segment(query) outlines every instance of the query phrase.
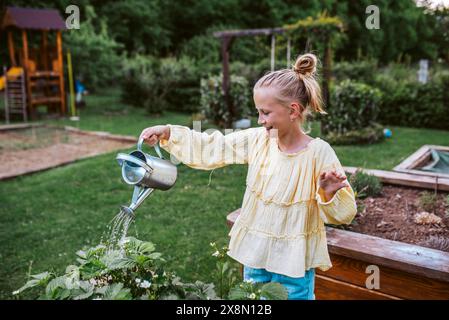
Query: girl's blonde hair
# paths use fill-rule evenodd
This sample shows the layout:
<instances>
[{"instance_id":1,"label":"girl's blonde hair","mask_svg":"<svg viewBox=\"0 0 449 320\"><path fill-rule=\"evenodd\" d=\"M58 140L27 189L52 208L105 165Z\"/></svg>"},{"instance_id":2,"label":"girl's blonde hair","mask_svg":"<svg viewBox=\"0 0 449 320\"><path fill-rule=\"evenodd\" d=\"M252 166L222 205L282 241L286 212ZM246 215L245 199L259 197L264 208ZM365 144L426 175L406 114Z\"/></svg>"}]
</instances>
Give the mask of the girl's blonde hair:
<instances>
[{"instance_id":1,"label":"girl's blonde hair","mask_svg":"<svg viewBox=\"0 0 449 320\"><path fill-rule=\"evenodd\" d=\"M321 90L316 77L316 69L318 61L317 57L313 53L308 53L299 56L291 69L283 69L267 73L261 78L257 82L254 87L254 91L260 88L268 87L277 89L275 97L282 105L289 107L291 102L296 101L300 103L304 108L301 113L302 117L302 124L311 113L310 109L321 114L327 114L322 107L323 103Z\"/></svg>"}]
</instances>

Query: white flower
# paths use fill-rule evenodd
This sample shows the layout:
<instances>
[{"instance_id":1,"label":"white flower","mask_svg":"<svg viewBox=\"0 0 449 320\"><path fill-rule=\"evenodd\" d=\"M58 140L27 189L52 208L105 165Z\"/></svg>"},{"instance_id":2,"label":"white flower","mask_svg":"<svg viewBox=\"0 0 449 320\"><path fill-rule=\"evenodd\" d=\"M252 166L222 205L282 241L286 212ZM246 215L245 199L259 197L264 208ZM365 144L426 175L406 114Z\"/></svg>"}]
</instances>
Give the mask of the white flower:
<instances>
[{"instance_id":1,"label":"white flower","mask_svg":"<svg viewBox=\"0 0 449 320\"><path fill-rule=\"evenodd\" d=\"M248 278L248 279L243 281L246 283L254 284L255 282L256 281L252 278Z\"/></svg>"},{"instance_id":2,"label":"white flower","mask_svg":"<svg viewBox=\"0 0 449 320\"><path fill-rule=\"evenodd\" d=\"M137 278L136 277L135 281L137 284L141 283L141 279Z\"/></svg>"},{"instance_id":3,"label":"white flower","mask_svg":"<svg viewBox=\"0 0 449 320\"><path fill-rule=\"evenodd\" d=\"M214 247L216 245L213 241L212 243L211 241L210 246Z\"/></svg>"},{"instance_id":4,"label":"white flower","mask_svg":"<svg viewBox=\"0 0 449 320\"><path fill-rule=\"evenodd\" d=\"M149 288L151 286L151 282L150 282L146 280L144 280L140 285L141 288Z\"/></svg>"},{"instance_id":5,"label":"white flower","mask_svg":"<svg viewBox=\"0 0 449 320\"><path fill-rule=\"evenodd\" d=\"M219 255L219 251L217 251L213 253L212 256L218 257L217 256Z\"/></svg>"},{"instance_id":6,"label":"white flower","mask_svg":"<svg viewBox=\"0 0 449 320\"><path fill-rule=\"evenodd\" d=\"M255 293L251 293L249 296L250 299L255 299L256 297Z\"/></svg>"}]
</instances>

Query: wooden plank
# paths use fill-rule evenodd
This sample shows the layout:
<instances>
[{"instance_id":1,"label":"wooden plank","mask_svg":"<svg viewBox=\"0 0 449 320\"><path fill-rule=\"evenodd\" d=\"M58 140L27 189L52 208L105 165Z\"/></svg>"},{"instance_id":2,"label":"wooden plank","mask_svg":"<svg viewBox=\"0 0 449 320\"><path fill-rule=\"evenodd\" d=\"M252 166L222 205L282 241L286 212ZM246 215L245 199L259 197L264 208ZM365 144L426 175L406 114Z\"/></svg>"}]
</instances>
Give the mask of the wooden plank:
<instances>
[{"instance_id":1,"label":"wooden plank","mask_svg":"<svg viewBox=\"0 0 449 320\"><path fill-rule=\"evenodd\" d=\"M423 145L425 146L422 146L416 151L411 155L408 157L392 170L403 169L407 169L415 163L421 161L423 157L425 157L426 154L429 150L428 145Z\"/></svg>"},{"instance_id":2,"label":"wooden plank","mask_svg":"<svg viewBox=\"0 0 449 320\"><path fill-rule=\"evenodd\" d=\"M372 264L383 266L443 281L449 282L449 253L424 247L401 242L334 228L326 227L329 252L333 254L351 258L366 262Z\"/></svg>"},{"instance_id":3,"label":"wooden plank","mask_svg":"<svg viewBox=\"0 0 449 320\"><path fill-rule=\"evenodd\" d=\"M214 37L224 38L228 37L232 37L249 36L264 35L281 34L285 32L285 28L264 28L262 29L257 29L235 30L230 30L215 32L213 34Z\"/></svg>"},{"instance_id":4,"label":"wooden plank","mask_svg":"<svg viewBox=\"0 0 449 320\"><path fill-rule=\"evenodd\" d=\"M12 66L17 66L16 60L15 57L15 50L14 46L13 35L11 30L8 30L8 46L10 58Z\"/></svg>"},{"instance_id":5,"label":"wooden plank","mask_svg":"<svg viewBox=\"0 0 449 320\"><path fill-rule=\"evenodd\" d=\"M449 282L446 282L415 275L413 274L382 266L379 266L379 288L375 291L405 299L418 299L422 300L429 299L449 299ZM366 280L371 274L370 272L366 273L367 267L372 264L366 262L333 254L331 254L332 268L324 272L316 268L316 273L330 278L361 287L366 287Z\"/></svg>"},{"instance_id":6,"label":"wooden plank","mask_svg":"<svg viewBox=\"0 0 449 320\"><path fill-rule=\"evenodd\" d=\"M44 67L45 70L48 70L48 51L47 34L47 30L42 30L41 34L42 36L42 46L41 50L42 54L41 55L42 63Z\"/></svg>"},{"instance_id":7,"label":"wooden plank","mask_svg":"<svg viewBox=\"0 0 449 320\"><path fill-rule=\"evenodd\" d=\"M4 125L0 125L0 131L17 130L21 129L25 129L33 127L40 127L44 125L41 123L26 123L24 124L16 124Z\"/></svg>"},{"instance_id":8,"label":"wooden plank","mask_svg":"<svg viewBox=\"0 0 449 320\"><path fill-rule=\"evenodd\" d=\"M56 103L61 101L61 99L58 95L58 97L45 97L35 98L31 99L31 105L41 104Z\"/></svg>"},{"instance_id":9,"label":"wooden plank","mask_svg":"<svg viewBox=\"0 0 449 320\"><path fill-rule=\"evenodd\" d=\"M108 132L96 131L89 131L81 130L77 128L69 126L64 126L64 130L79 134L96 136L124 142L128 142L137 143L138 139L138 137L124 135L120 135L112 134ZM54 126L46 125L46 127L52 127ZM58 127L53 127L56 128L60 128Z\"/></svg>"},{"instance_id":10,"label":"wooden plank","mask_svg":"<svg viewBox=\"0 0 449 320\"><path fill-rule=\"evenodd\" d=\"M322 275L316 274L315 279L315 295L317 300L398 300L399 298L389 295L384 294L375 290L370 290L363 287L357 286L327 277Z\"/></svg>"},{"instance_id":11,"label":"wooden plank","mask_svg":"<svg viewBox=\"0 0 449 320\"><path fill-rule=\"evenodd\" d=\"M30 76L33 80L37 78L55 77L55 78L59 77L60 73L59 72L51 71L36 71L32 73L30 73Z\"/></svg>"},{"instance_id":12,"label":"wooden plank","mask_svg":"<svg viewBox=\"0 0 449 320\"><path fill-rule=\"evenodd\" d=\"M444 178L411 174L399 172L388 171L372 169L362 169L365 173L373 175L379 178L383 183L387 183L395 185L401 185L411 187L413 187L436 190L449 191L449 178ZM343 167L344 171L351 174L355 173L358 168L356 167L347 167Z\"/></svg>"}]
</instances>

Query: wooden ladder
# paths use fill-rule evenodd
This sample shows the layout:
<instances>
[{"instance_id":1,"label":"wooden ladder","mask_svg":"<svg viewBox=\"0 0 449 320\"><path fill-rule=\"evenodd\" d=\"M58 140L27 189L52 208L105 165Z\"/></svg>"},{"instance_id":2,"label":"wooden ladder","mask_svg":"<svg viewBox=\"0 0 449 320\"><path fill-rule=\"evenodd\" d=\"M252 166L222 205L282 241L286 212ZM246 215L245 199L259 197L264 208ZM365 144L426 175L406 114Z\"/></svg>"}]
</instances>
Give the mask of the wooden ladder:
<instances>
[{"instance_id":1,"label":"wooden ladder","mask_svg":"<svg viewBox=\"0 0 449 320\"><path fill-rule=\"evenodd\" d=\"M11 114L22 114L24 122L28 122L27 111L27 98L25 84L25 76L22 71L22 74L14 77L8 77L7 73L7 69L8 68L4 67L5 85L5 115L6 123L9 124Z\"/></svg>"}]
</instances>

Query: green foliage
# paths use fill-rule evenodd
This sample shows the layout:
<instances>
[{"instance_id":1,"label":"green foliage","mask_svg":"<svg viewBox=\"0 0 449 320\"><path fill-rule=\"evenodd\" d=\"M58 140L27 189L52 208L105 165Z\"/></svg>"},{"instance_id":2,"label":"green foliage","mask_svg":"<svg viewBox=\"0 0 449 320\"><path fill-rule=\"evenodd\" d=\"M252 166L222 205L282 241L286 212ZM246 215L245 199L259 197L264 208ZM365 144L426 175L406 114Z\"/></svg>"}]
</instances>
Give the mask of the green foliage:
<instances>
[{"instance_id":1,"label":"green foliage","mask_svg":"<svg viewBox=\"0 0 449 320\"><path fill-rule=\"evenodd\" d=\"M201 111L205 116L209 120L223 128L233 121L250 116L251 115L250 102L250 92L252 92L250 88L247 80L243 77L231 75L230 80L230 92L229 92L231 103L235 110L235 115L233 116L227 106L222 88L222 74L214 76L210 76L206 79L201 79L201 98L200 103L201 107Z\"/></svg>"},{"instance_id":2,"label":"green foliage","mask_svg":"<svg viewBox=\"0 0 449 320\"><path fill-rule=\"evenodd\" d=\"M156 1L129 0L125 1L114 1L100 8L102 16L107 17L110 33L114 40L122 44L127 53L131 55L136 53L143 54L159 55L160 53L169 48L171 44L170 34L166 26L167 22L164 15L162 15L162 9L160 4Z\"/></svg>"},{"instance_id":3,"label":"green foliage","mask_svg":"<svg viewBox=\"0 0 449 320\"><path fill-rule=\"evenodd\" d=\"M179 59L173 58L168 58L160 59L150 56L137 55L132 58L126 59L123 63L123 68L125 76L123 83L123 100L138 107L144 107L149 113L156 114L160 114L164 110L172 110L188 112L196 111L198 107L199 95L199 80L198 71L193 61L185 56Z\"/></svg>"},{"instance_id":4,"label":"green foliage","mask_svg":"<svg viewBox=\"0 0 449 320\"><path fill-rule=\"evenodd\" d=\"M274 300L286 300L288 297L288 293L286 288L282 284L273 282L265 283L244 282L234 287L230 292L229 297L232 300L259 300L263 299Z\"/></svg>"},{"instance_id":5,"label":"green foliage","mask_svg":"<svg viewBox=\"0 0 449 320\"><path fill-rule=\"evenodd\" d=\"M379 112L379 104L381 96L380 91L365 84L356 82L349 80L344 80L336 86L332 93L332 106L328 116L330 117L329 126L330 130L339 133L344 133L348 131L365 128L375 123Z\"/></svg>"},{"instance_id":6,"label":"green foliage","mask_svg":"<svg viewBox=\"0 0 449 320\"><path fill-rule=\"evenodd\" d=\"M38 299L62 300L68 299L72 300L97 299L111 300L148 299L181 299L216 298L212 285L207 285L200 282L192 283L182 283L174 273L165 271L164 266L165 261L159 252L155 252L155 246L150 242L144 242L132 237L127 237L118 248L111 249L101 245L77 252L77 265L69 265L66 269L65 274L58 276L52 273L46 272L36 275L32 275L30 280L22 287L13 293L17 295L30 288L37 287L42 288Z\"/></svg>"},{"instance_id":7,"label":"green foliage","mask_svg":"<svg viewBox=\"0 0 449 320\"><path fill-rule=\"evenodd\" d=\"M18 295L34 287L40 290L37 299L56 300L126 300L136 299L141 300L172 299L219 299L215 292L214 285L196 281L192 283L183 283L176 274L165 270L165 261L160 253L155 251L154 243L142 241L132 237L127 237L122 240L116 248L110 248L102 244L77 252L77 265L69 265L61 276L48 272L32 275L27 283L12 294ZM288 299L287 291L283 286L277 283L262 284L244 283L238 283L235 268L230 268L230 259L227 255L227 246L219 249L215 243L210 243L215 251L213 256L217 257L218 280L220 284L220 298L239 299L259 299L263 297L267 299Z\"/></svg>"},{"instance_id":8,"label":"green foliage","mask_svg":"<svg viewBox=\"0 0 449 320\"><path fill-rule=\"evenodd\" d=\"M83 18L82 27L64 32L64 46L70 49L74 71L74 76L82 79L88 90L92 91L99 88L109 86L118 77L120 70L120 58L116 51L122 46L112 39L108 32L106 21L95 13L95 8L89 5L85 7L85 17ZM100 25L99 29L95 27L94 22Z\"/></svg>"},{"instance_id":9,"label":"green foliage","mask_svg":"<svg viewBox=\"0 0 449 320\"><path fill-rule=\"evenodd\" d=\"M332 104L330 110L328 110L328 118L326 124L329 128L329 132L326 138L336 143L344 144L353 143L372 143L382 138L382 133L381 128L376 122L379 111L379 104L381 96L380 91L365 84L349 80L344 80L333 89L331 98Z\"/></svg>"},{"instance_id":10,"label":"green foliage","mask_svg":"<svg viewBox=\"0 0 449 320\"><path fill-rule=\"evenodd\" d=\"M329 46L329 48L334 48L334 50L339 47L344 36L343 32L344 30L344 24L342 19L337 16L329 16L326 10L317 13L315 17L308 16L306 19L300 19L294 23L285 25L283 27L287 29L286 35L291 38L291 40L294 48L300 44L304 43L306 51L312 51L323 60L325 52Z\"/></svg>"},{"instance_id":11,"label":"green foliage","mask_svg":"<svg viewBox=\"0 0 449 320\"><path fill-rule=\"evenodd\" d=\"M343 133L331 132L325 135L325 140L331 144L340 145L370 144L377 143L384 139L384 135L383 131L384 127L379 123L375 123L367 127L356 130L351 130Z\"/></svg>"},{"instance_id":12,"label":"green foliage","mask_svg":"<svg viewBox=\"0 0 449 320\"><path fill-rule=\"evenodd\" d=\"M418 202L419 207L428 212L433 212L436 208L437 202L437 198L435 193L424 191L419 195Z\"/></svg>"},{"instance_id":13,"label":"green foliage","mask_svg":"<svg viewBox=\"0 0 449 320\"><path fill-rule=\"evenodd\" d=\"M376 196L380 194L382 190L382 184L379 178L376 177L376 176L365 173L362 168L358 168L353 174L349 175L349 182L355 193L357 198L361 198L362 199L371 196Z\"/></svg>"},{"instance_id":14,"label":"green foliage","mask_svg":"<svg viewBox=\"0 0 449 320\"><path fill-rule=\"evenodd\" d=\"M218 282L218 296L224 299L229 296L229 292L232 287L236 285L237 281L237 272L236 268L232 266L233 264L231 260L227 254L228 250L228 246L222 246L220 249L215 242L209 243L213 250L212 256L217 257L216 270L216 278Z\"/></svg>"},{"instance_id":15,"label":"green foliage","mask_svg":"<svg viewBox=\"0 0 449 320\"><path fill-rule=\"evenodd\" d=\"M360 61L346 61L337 63L332 66L332 71L337 83L348 79L369 84L373 83L373 74L377 67L377 62L374 60L362 60Z\"/></svg>"},{"instance_id":16,"label":"green foliage","mask_svg":"<svg viewBox=\"0 0 449 320\"><path fill-rule=\"evenodd\" d=\"M446 129L449 122L449 112L447 112L449 105L449 73L440 71L430 78L428 83L424 84L419 83L416 79L416 75L407 77L404 73L404 80L400 80L395 74L385 73L379 74L375 79L375 84L382 92L381 108L382 112L379 116L379 121L387 124L415 127L421 127L441 129Z\"/></svg>"}]
</instances>

